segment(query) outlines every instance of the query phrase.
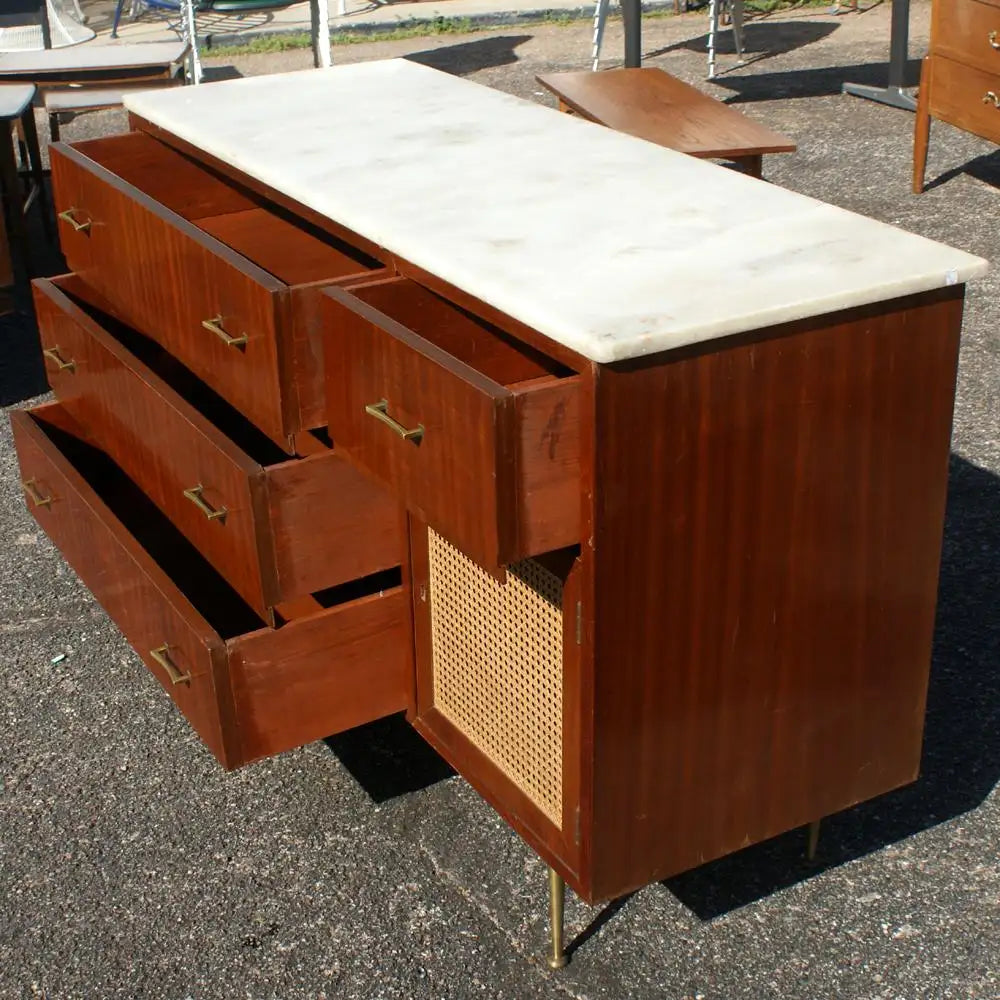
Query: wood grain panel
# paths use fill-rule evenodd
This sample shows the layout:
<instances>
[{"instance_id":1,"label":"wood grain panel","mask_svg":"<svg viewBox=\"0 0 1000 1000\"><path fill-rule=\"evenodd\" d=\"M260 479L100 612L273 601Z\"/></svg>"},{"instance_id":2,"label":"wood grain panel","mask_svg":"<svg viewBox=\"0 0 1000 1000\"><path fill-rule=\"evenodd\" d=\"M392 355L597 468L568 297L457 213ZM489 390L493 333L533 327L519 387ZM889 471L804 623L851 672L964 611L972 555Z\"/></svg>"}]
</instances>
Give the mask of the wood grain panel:
<instances>
[{"instance_id":1,"label":"wood grain panel","mask_svg":"<svg viewBox=\"0 0 1000 1000\"><path fill-rule=\"evenodd\" d=\"M401 564L405 542L400 527L398 503L383 487L367 477L338 454L327 452L267 469L267 500L277 568L277 591L281 600L325 588Z\"/></svg>"},{"instance_id":2,"label":"wood grain panel","mask_svg":"<svg viewBox=\"0 0 1000 1000\"><path fill-rule=\"evenodd\" d=\"M363 300L394 293L390 283L378 283L350 293L328 288L330 328L326 343L327 395L330 430L338 448L394 491L400 501L488 569L534 554L532 542L552 547L576 542L579 523L578 504L555 506L572 493L577 479L574 449L579 447L566 417L568 401L578 390L577 379L552 377L523 389L531 398L518 410L519 388L509 389L492 378L495 372L533 375L539 371L538 359L503 341L499 347L485 328L472 335L470 321L449 325L422 317L417 324L435 339L431 342ZM405 440L365 411L365 406L385 400L389 417L406 428L424 427L420 441ZM439 302L429 310L432 317L451 307ZM525 429L518 424L522 415L529 420Z\"/></svg>"},{"instance_id":3,"label":"wood grain panel","mask_svg":"<svg viewBox=\"0 0 1000 1000\"><path fill-rule=\"evenodd\" d=\"M988 95L993 95L1000 102L1000 75L996 72L991 73L935 55L929 101L930 114L960 128L995 142L1000 140L1000 109Z\"/></svg>"},{"instance_id":4,"label":"wood grain panel","mask_svg":"<svg viewBox=\"0 0 1000 1000\"><path fill-rule=\"evenodd\" d=\"M49 381L66 410L87 428L90 436L126 473L264 618L278 597L268 514L263 502L263 469L52 283L42 278L32 284L43 348L72 362L73 370L59 370L52 357L45 358ZM204 502L216 510L226 509L225 518L209 519L183 492L201 484Z\"/></svg>"},{"instance_id":5,"label":"wood grain panel","mask_svg":"<svg viewBox=\"0 0 1000 1000\"><path fill-rule=\"evenodd\" d=\"M381 594L376 594L288 623L278 631L263 631L230 641L232 685L239 722L242 753L245 762L268 756L408 708L411 697L409 602L405 590L398 588Z\"/></svg>"},{"instance_id":6,"label":"wood grain panel","mask_svg":"<svg viewBox=\"0 0 1000 1000\"><path fill-rule=\"evenodd\" d=\"M14 411L11 416L22 481L31 483L36 494L49 501L39 506L28 497L28 507L42 528L98 600L190 722L202 740L223 764L232 767L236 752L232 732L224 732L218 702L229 698L225 675L225 649L219 636L142 548L52 441L43 418L60 407L55 404L32 412ZM180 672L190 673L190 683L172 684L149 651L168 644L170 657Z\"/></svg>"},{"instance_id":7,"label":"wood grain panel","mask_svg":"<svg viewBox=\"0 0 1000 1000\"><path fill-rule=\"evenodd\" d=\"M69 265L92 287L111 301L130 324L155 338L287 451L291 448L288 437L296 428L292 405L282 398L276 340L278 327L288 324L288 291L281 282L69 146L52 146L54 196L58 212L75 204L79 219L91 223L86 233L75 232L70 224L60 219L60 236ZM232 347L202 326L203 321L221 318L221 324L233 337L247 336L244 347ZM87 253L76 253L82 241Z\"/></svg>"},{"instance_id":8,"label":"wood grain panel","mask_svg":"<svg viewBox=\"0 0 1000 1000\"><path fill-rule=\"evenodd\" d=\"M1000 28L1000 8L993 4L984 3L979 0L948 0L947 3L936 2L932 8L932 46L934 53L972 66L995 75L1000 74Z\"/></svg>"},{"instance_id":9,"label":"wood grain panel","mask_svg":"<svg viewBox=\"0 0 1000 1000\"><path fill-rule=\"evenodd\" d=\"M595 617L585 627L594 637L594 753L592 898L615 896L821 817L915 779L919 763L938 574L963 289L958 287L598 370L595 439L617 445L597 449L594 522Z\"/></svg>"}]
</instances>

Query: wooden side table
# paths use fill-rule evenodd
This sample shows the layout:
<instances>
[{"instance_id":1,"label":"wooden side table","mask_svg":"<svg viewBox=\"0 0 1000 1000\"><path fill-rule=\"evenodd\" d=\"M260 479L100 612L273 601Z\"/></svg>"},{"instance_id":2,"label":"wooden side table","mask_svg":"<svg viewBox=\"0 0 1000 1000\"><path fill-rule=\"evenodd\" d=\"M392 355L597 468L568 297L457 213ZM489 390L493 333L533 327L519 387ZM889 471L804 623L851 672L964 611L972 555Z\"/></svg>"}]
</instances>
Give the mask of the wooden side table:
<instances>
[{"instance_id":1,"label":"wooden side table","mask_svg":"<svg viewBox=\"0 0 1000 1000\"><path fill-rule=\"evenodd\" d=\"M657 68L640 68L538 75L536 80L559 98L560 109L633 136L703 159L721 159L737 163L750 175L761 177L763 154L797 151L797 145L788 137L755 123L744 115Z\"/></svg>"}]
</instances>

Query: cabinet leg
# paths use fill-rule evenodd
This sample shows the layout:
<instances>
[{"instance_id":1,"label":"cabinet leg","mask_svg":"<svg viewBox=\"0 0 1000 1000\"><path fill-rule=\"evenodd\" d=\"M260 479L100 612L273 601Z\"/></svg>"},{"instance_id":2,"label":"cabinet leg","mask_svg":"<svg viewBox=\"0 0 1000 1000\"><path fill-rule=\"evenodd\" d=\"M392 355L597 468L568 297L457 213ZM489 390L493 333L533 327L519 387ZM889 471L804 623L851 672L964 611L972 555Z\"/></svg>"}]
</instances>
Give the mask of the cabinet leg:
<instances>
[{"instance_id":1,"label":"cabinet leg","mask_svg":"<svg viewBox=\"0 0 1000 1000\"><path fill-rule=\"evenodd\" d=\"M808 861L813 862L816 856L821 826L821 820L816 820L808 825L808 836L806 856Z\"/></svg>"},{"instance_id":2,"label":"cabinet leg","mask_svg":"<svg viewBox=\"0 0 1000 1000\"><path fill-rule=\"evenodd\" d=\"M930 120L930 99L932 68L931 61L929 57L922 62L921 78L915 120L913 161L913 177L912 188L914 193L922 193L923 189L929 140Z\"/></svg>"},{"instance_id":3,"label":"cabinet leg","mask_svg":"<svg viewBox=\"0 0 1000 1000\"><path fill-rule=\"evenodd\" d=\"M568 959L564 949L563 938L565 887L563 878L554 870L550 868L549 873L550 911L550 951L547 962L551 969L560 969L567 965Z\"/></svg>"}]
</instances>

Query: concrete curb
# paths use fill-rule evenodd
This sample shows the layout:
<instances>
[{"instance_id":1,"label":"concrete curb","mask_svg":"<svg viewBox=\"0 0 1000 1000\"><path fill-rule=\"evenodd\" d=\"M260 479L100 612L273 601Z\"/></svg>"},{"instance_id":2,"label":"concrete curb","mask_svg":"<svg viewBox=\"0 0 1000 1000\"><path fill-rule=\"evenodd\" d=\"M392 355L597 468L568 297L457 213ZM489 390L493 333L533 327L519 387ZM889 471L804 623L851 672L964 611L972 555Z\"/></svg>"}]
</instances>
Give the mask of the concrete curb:
<instances>
[{"instance_id":1,"label":"concrete curb","mask_svg":"<svg viewBox=\"0 0 1000 1000\"><path fill-rule=\"evenodd\" d=\"M499 11L467 14L445 15L438 14L431 17L400 17L376 21L367 21L335 27L331 25L331 36L334 40L340 34L376 36L403 28L429 27L444 22L467 22L472 30L490 27L556 20L575 21L593 19L595 6L588 4L570 8L542 8L520 11ZM259 38L301 35L308 32L308 26L297 27L268 27L237 33L206 34L200 40L205 56L210 55L212 47L244 46ZM674 0L649 0L642 3L641 8L644 13L674 10Z\"/></svg>"}]
</instances>

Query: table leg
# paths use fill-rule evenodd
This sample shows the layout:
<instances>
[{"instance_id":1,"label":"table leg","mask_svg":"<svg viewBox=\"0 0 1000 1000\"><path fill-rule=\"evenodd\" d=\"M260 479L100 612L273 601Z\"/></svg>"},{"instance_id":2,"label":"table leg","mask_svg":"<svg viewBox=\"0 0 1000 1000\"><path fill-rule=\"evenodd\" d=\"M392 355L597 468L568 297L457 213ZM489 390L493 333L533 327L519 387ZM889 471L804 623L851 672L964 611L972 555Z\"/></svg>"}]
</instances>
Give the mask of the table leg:
<instances>
[{"instance_id":1,"label":"table leg","mask_svg":"<svg viewBox=\"0 0 1000 1000\"><path fill-rule=\"evenodd\" d=\"M0 135L0 182L7 208L7 213L12 241L16 244L26 275L30 277L30 254L27 231L24 215L24 202L16 159L12 131L12 124L9 120L2 123L2 135Z\"/></svg>"},{"instance_id":2,"label":"table leg","mask_svg":"<svg viewBox=\"0 0 1000 1000\"><path fill-rule=\"evenodd\" d=\"M54 236L52 225L45 196L45 186L39 141L33 107L29 105L21 119L21 123L27 148L29 167L36 198L38 199L43 229L46 238L50 243Z\"/></svg>"},{"instance_id":3,"label":"table leg","mask_svg":"<svg viewBox=\"0 0 1000 1000\"><path fill-rule=\"evenodd\" d=\"M930 128L930 99L932 63L929 57L923 60L916 116L914 137L912 189L914 193L923 193Z\"/></svg>"},{"instance_id":4,"label":"table leg","mask_svg":"<svg viewBox=\"0 0 1000 1000\"><path fill-rule=\"evenodd\" d=\"M743 169L746 174L755 178L762 179L762 164L763 158L762 154L753 154L741 157L735 160Z\"/></svg>"}]
</instances>

